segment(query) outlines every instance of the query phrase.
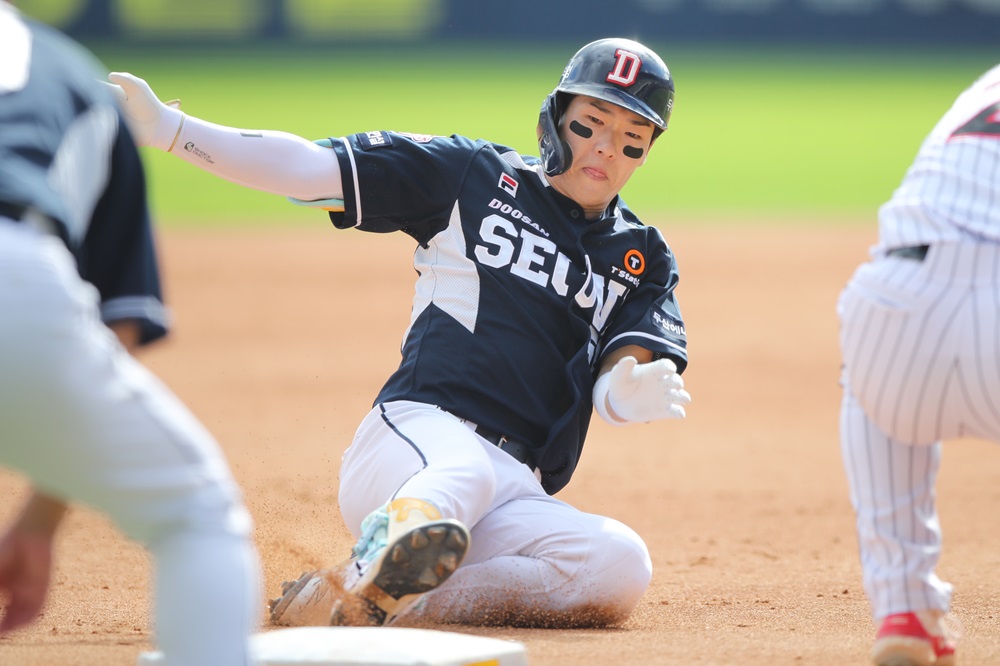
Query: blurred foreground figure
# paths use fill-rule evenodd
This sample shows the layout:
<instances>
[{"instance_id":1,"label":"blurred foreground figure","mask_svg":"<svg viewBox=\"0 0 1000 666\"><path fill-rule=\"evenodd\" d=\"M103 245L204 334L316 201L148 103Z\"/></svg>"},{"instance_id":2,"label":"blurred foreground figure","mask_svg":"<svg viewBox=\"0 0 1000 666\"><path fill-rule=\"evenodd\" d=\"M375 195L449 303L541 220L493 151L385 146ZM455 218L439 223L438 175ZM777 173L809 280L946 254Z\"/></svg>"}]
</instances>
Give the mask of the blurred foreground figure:
<instances>
[{"instance_id":1,"label":"blurred foreground figure","mask_svg":"<svg viewBox=\"0 0 1000 666\"><path fill-rule=\"evenodd\" d=\"M63 35L20 16L10 5L0 2L0 271L0 463L28 476L34 491L18 517L0 538L0 593L5 598L0 633L8 633L35 620L44 603L51 579L53 538L71 500L104 511L124 533L149 548L155 563L155 637L170 666L249 666L249 640L261 613L259 558L250 538L252 523L217 444L180 402L126 351L161 338L167 331L141 162L121 114L92 56Z\"/></svg>"},{"instance_id":2,"label":"blurred foreground figure","mask_svg":"<svg viewBox=\"0 0 1000 666\"><path fill-rule=\"evenodd\" d=\"M864 582L878 630L872 658L879 666L953 665L957 637L946 623L953 588L934 573L941 554L942 536L935 503L935 487L943 439L968 436L1000 442L1000 66L993 68L963 92L925 140L898 190L880 210L879 242L872 250L872 260L858 268L842 293L838 307L843 362L841 429L842 454L855 509Z\"/></svg>"}]
</instances>

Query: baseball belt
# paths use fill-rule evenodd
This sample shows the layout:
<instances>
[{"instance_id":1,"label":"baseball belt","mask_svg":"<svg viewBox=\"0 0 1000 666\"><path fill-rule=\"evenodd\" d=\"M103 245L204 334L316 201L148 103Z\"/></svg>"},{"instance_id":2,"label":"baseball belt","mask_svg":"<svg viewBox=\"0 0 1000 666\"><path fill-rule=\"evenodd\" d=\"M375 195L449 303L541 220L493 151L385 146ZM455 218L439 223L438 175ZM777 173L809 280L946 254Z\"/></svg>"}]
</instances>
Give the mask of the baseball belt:
<instances>
[{"instance_id":1,"label":"baseball belt","mask_svg":"<svg viewBox=\"0 0 1000 666\"><path fill-rule=\"evenodd\" d=\"M475 425L474 429L477 434L510 455L516 460L532 469L536 467L534 457L529 446L525 443L515 439L511 439L501 433L479 425Z\"/></svg>"}]
</instances>

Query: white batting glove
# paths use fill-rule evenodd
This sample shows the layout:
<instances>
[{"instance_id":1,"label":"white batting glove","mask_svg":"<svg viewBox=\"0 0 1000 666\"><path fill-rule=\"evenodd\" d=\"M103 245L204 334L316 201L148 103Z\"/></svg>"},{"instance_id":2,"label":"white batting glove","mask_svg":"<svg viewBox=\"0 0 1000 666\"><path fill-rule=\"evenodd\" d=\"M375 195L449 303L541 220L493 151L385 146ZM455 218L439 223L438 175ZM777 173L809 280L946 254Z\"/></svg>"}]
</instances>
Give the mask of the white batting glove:
<instances>
[{"instance_id":1,"label":"white batting glove","mask_svg":"<svg viewBox=\"0 0 1000 666\"><path fill-rule=\"evenodd\" d=\"M691 402L691 396L684 389L683 379L677 372L676 365L669 359L661 359L648 363L639 364L633 356L626 356L617 362L614 367L599 378L594 387L594 403L599 415L606 421L614 425L624 425L630 422L646 422L663 419L681 419L686 417L684 406Z\"/></svg>"},{"instance_id":2,"label":"white batting glove","mask_svg":"<svg viewBox=\"0 0 1000 666\"><path fill-rule=\"evenodd\" d=\"M180 102L176 100L166 103L160 101L145 80L128 73L112 72L107 76L111 82L107 84L111 89L125 116L134 139L138 146L151 146L169 152L172 148L183 126L184 114L179 110Z\"/></svg>"}]
</instances>

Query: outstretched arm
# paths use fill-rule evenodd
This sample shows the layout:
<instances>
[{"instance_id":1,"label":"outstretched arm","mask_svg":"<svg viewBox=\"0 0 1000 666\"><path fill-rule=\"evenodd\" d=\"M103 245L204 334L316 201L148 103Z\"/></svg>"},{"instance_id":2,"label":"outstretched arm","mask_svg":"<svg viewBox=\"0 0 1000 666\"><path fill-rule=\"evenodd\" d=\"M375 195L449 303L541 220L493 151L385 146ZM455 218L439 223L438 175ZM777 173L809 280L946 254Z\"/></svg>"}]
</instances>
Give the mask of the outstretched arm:
<instances>
[{"instance_id":1,"label":"outstretched arm","mask_svg":"<svg viewBox=\"0 0 1000 666\"><path fill-rule=\"evenodd\" d=\"M261 191L309 201L324 199L343 198L343 189L339 164L333 151L296 135L278 131L237 129L211 123L186 114L180 110L179 103L162 103L144 80L127 73L110 73L110 85L121 107L138 145L154 147L173 154L202 169L237 184Z\"/></svg>"}]
</instances>

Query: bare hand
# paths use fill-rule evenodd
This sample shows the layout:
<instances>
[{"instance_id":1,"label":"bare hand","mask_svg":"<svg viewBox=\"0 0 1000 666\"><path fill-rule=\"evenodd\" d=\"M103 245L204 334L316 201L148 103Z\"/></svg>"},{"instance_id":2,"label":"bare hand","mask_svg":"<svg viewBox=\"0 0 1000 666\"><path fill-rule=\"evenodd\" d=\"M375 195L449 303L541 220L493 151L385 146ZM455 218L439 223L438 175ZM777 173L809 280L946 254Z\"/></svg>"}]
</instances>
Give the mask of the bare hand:
<instances>
[{"instance_id":1,"label":"bare hand","mask_svg":"<svg viewBox=\"0 0 1000 666\"><path fill-rule=\"evenodd\" d=\"M15 527L0 539L0 592L6 599L5 613L0 623L0 636L32 623L40 612L46 599L51 577L53 535L44 533L27 532Z\"/></svg>"}]
</instances>

